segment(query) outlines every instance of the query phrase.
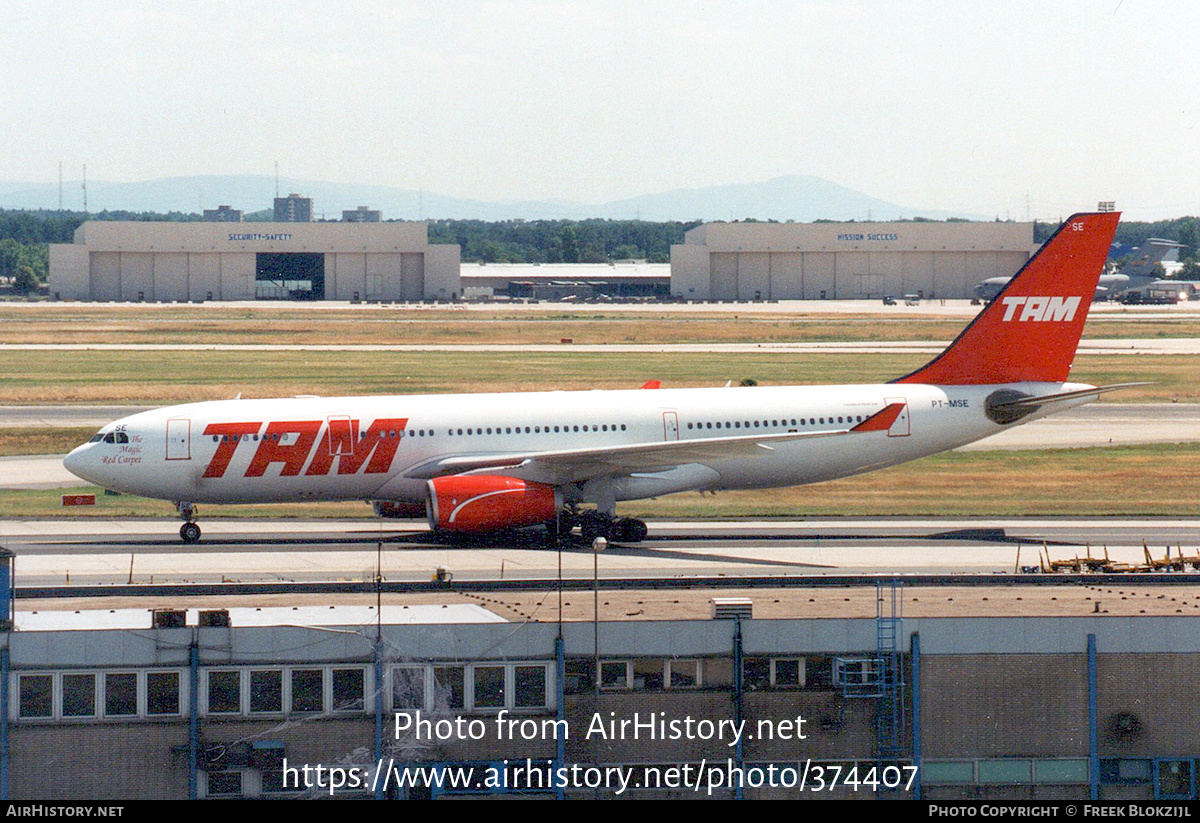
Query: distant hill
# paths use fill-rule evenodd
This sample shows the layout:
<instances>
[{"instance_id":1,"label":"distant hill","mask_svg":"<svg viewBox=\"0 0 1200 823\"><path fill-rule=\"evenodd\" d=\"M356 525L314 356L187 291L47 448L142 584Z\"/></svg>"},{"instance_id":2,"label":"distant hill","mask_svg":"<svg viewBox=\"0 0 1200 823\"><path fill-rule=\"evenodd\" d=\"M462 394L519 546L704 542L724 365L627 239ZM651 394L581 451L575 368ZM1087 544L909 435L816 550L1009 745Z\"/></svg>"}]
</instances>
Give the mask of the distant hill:
<instances>
[{"instance_id":1,"label":"distant hill","mask_svg":"<svg viewBox=\"0 0 1200 823\"><path fill-rule=\"evenodd\" d=\"M640 219L650 221L724 221L748 219L809 222L817 220L887 220L920 217L932 219L955 217L986 220L985 216L919 209L890 203L814 176L785 176L757 183L674 190L598 204L586 204L563 200L486 202L394 187L283 179L278 182L282 195L294 192L313 199L315 216L338 220L342 211L365 205L382 211L384 219L425 219L446 218L497 221L515 219ZM272 208L276 181L269 175L233 175L166 178L136 183L88 182L88 211L111 210L196 213L225 204L249 213ZM0 208L57 209L59 201L58 183L39 184L0 182ZM83 207L79 181L64 184L63 207L77 211Z\"/></svg>"}]
</instances>

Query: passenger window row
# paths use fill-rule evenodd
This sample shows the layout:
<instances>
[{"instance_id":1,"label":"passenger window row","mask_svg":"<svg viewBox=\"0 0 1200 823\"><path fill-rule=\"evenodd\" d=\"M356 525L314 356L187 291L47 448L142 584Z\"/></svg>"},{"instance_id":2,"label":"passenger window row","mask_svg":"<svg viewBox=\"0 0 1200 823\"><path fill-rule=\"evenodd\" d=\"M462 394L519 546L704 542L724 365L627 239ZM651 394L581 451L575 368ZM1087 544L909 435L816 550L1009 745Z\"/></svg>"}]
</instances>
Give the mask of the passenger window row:
<instances>
[{"instance_id":1,"label":"passenger window row","mask_svg":"<svg viewBox=\"0 0 1200 823\"><path fill-rule=\"evenodd\" d=\"M854 423L861 422L865 419L862 415L844 415L835 417L831 416L827 417L789 419L780 419L745 421L706 421L686 424L688 429L727 429L774 428Z\"/></svg>"}]
</instances>

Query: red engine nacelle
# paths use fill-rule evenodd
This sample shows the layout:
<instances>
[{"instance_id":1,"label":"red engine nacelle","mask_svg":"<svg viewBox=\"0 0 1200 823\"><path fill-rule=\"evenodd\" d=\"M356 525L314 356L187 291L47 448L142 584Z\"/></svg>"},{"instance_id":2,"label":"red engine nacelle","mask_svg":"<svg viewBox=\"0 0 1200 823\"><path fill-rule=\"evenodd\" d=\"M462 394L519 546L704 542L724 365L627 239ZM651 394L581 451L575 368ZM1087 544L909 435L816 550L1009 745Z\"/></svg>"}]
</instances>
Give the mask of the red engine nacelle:
<instances>
[{"instance_id":1,"label":"red engine nacelle","mask_svg":"<svg viewBox=\"0 0 1200 823\"><path fill-rule=\"evenodd\" d=\"M457 475L437 478L428 482L427 514L431 528L439 531L462 532L483 532L534 525L555 519L562 505L561 493L554 487L504 476L486 475Z\"/></svg>"}]
</instances>

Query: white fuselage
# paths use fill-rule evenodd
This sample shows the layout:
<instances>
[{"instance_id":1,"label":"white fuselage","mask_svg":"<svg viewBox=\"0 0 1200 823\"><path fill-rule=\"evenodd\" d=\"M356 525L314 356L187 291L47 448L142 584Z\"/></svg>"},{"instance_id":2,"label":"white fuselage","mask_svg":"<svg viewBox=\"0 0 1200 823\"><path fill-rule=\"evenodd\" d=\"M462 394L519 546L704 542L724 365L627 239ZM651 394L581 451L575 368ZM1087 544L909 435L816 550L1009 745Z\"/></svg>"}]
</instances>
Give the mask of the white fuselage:
<instances>
[{"instance_id":1,"label":"white fuselage","mask_svg":"<svg viewBox=\"0 0 1200 823\"><path fill-rule=\"evenodd\" d=\"M72 472L104 488L142 496L194 503L229 503L359 499L422 503L426 495L427 466L450 457L549 452L582 448L599 449L667 441L845 430L896 401L907 406L889 430L776 442L747 456L682 461L677 465L645 471L614 471L603 494L620 501L681 491L780 487L829 480L912 460L984 438L1005 429L985 416L985 398L1000 388L1038 394L1088 387L1075 384L1023 383L1000 386L938 386L902 384L684 389L236 400L195 403L139 413L106 426L96 438L73 451L64 462ZM591 503L594 483L562 484L565 501Z\"/></svg>"}]
</instances>

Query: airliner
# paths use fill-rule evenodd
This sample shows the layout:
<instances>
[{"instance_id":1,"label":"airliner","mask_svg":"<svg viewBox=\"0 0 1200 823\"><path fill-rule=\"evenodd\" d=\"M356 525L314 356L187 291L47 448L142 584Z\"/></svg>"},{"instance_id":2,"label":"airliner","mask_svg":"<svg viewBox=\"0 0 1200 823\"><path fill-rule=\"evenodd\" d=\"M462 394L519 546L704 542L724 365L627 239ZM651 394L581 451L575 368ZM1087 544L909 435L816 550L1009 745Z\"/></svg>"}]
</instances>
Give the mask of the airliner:
<instances>
[{"instance_id":1,"label":"airliner","mask_svg":"<svg viewBox=\"0 0 1200 823\"><path fill-rule=\"evenodd\" d=\"M1160 279L1161 263L1185 247L1181 244L1159 238L1150 238L1133 251L1133 256L1118 272L1100 274L1094 298L1096 300L1117 299L1126 292L1142 289L1153 284L1163 284L1164 288L1170 289L1172 285L1178 285L1179 281L1165 281ZM993 299L1010 280L1012 276L987 278L974 286L975 298L986 301Z\"/></svg>"},{"instance_id":2,"label":"airliner","mask_svg":"<svg viewBox=\"0 0 1200 823\"><path fill-rule=\"evenodd\" d=\"M457 536L544 525L551 533L636 543L648 536L644 521L616 515L617 503L682 492L772 488L820 482L891 466L964 445L1130 385L1098 386L1068 382L1068 375L1120 215L1109 212L1076 214L1064 223L943 353L912 373L883 384L665 389L653 381L641 389L521 393L239 399L193 403L139 413L109 424L64 458L68 471L107 490L172 501L183 520L179 535L186 544L200 540L197 504L357 500L372 503L378 516L425 516L432 531Z\"/></svg>"}]
</instances>

